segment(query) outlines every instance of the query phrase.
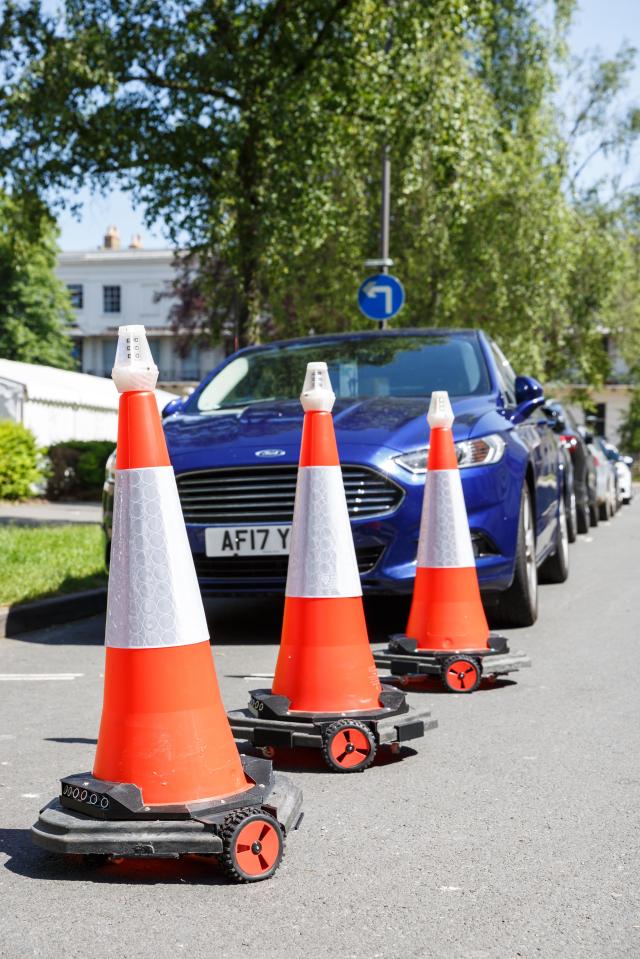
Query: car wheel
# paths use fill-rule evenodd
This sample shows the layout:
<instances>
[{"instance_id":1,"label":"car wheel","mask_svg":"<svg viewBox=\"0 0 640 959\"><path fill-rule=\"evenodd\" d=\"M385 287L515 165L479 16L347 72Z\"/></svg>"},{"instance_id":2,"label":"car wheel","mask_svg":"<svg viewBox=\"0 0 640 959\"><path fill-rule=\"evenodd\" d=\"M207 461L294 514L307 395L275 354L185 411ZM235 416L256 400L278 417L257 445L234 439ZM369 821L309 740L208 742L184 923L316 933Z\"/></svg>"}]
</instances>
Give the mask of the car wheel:
<instances>
[{"instance_id":1,"label":"car wheel","mask_svg":"<svg viewBox=\"0 0 640 959\"><path fill-rule=\"evenodd\" d=\"M599 504L598 511L598 516L599 520L604 522L610 520L610 504L607 496L604 501Z\"/></svg>"},{"instance_id":2,"label":"car wheel","mask_svg":"<svg viewBox=\"0 0 640 959\"><path fill-rule=\"evenodd\" d=\"M569 500L569 508L567 512L567 520L568 542L573 543L576 541L578 533L577 514L577 509L575 493L572 490Z\"/></svg>"},{"instance_id":3,"label":"car wheel","mask_svg":"<svg viewBox=\"0 0 640 959\"><path fill-rule=\"evenodd\" d=\"M534 516L531 501L531 495L526 481L523 486L521 497L514 578L510 587L499 595L498 604L492 615L492 620L501 626L530 626L536 621L538 610L538 577L537 572Z\"/></svg>"},{"instance_id":4,"label":"car wheel","mask_svg":"<svg viewBox=\"0 0 640 959\"><path fill-rule=\"evenodd\" d=\"M599 522L599 509L597 503L589 503L589 511L590 527L597 527Z\"/></svg>"},{"instance_id":5,"label":"car wheel","mask_svg":"<svg viewBox=\"0 0 640 959\"><path fill-rule=\"evenodd\" d=\"M561 583L567 580L569 573L569 542L566 511L564 497L559 500L559 509L556 536L556 547L554 552L543 564L540 570L541 580L547 583Z\"/></svg>"},{"instance_id":6,"label":"car wheel","mask_svg":"<svg viewBox=\"0 0 640 959\"><path fill-rule=\"evenodd\" d=\"M587 504L579 504L577 507L577 530L579 534L584 534L588 533L590 524L589 521L589 512Z\"/></svg>"}]
</instances>

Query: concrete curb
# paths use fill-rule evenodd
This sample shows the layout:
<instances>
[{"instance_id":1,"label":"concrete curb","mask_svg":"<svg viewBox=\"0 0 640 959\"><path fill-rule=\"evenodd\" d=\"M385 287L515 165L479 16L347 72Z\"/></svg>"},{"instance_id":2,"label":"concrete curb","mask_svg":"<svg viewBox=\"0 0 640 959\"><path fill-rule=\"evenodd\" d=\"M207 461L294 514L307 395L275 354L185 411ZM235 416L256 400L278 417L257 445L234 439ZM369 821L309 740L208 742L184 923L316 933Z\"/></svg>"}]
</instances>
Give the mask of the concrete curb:
<instances>
[{"instance_id":1,"label":"concrete curb","mask_svg":"<svg viewBox=\"0 0 640 959\"><path fill-rule=\"evenodd\" d=\"M0 608L0 639L26 632L91 616L102 612L106 609L107 589L104 587L96 589L47 598L37 601Z\"/></svg>"}]
</instances>

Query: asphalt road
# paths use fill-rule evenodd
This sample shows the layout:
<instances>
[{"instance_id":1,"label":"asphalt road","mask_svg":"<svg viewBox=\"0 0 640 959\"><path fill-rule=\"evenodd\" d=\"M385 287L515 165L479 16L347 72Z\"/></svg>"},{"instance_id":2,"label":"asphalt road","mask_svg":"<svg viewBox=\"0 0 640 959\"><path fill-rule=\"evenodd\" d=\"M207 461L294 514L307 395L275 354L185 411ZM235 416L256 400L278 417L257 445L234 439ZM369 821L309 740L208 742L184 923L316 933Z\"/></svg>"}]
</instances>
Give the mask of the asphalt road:
<instances>
[{"instance_id":1,"label":"asphalt road","mask_svg":"<svg viewBox=\"0 0 640 959\"><path fill-rule=\"evenodd\" d=\"M534 667L517 674L517 682L482 689L469 698L435 692L409 694L413 702L426 696L441 725L405 755L352 777L327 774L314 752L290 773L304 787L306 816L300 830L289 838L286 857L275 879L247 887L227 886L208 861L114 863L92 871L33 848L27 832L39 809L56 791L58 776L91 768L100 709L103 623L99 618L0 641L0 952L2 959L79 955L133 959L275 957L383 959L436 957L604 959L640 956L638 852L640 845L640 699L638 638L640 634L640 501L572 547L570 582L543 588L539 624L510 634L512 648L530 652ZM246 675L273 672L279 604L247 601L213 605L214 653L227 706L244 705L249 688L262 683ZM367 608L376 640L401 626L399 604L381 601Z\"/></svg>"}]
</instances>

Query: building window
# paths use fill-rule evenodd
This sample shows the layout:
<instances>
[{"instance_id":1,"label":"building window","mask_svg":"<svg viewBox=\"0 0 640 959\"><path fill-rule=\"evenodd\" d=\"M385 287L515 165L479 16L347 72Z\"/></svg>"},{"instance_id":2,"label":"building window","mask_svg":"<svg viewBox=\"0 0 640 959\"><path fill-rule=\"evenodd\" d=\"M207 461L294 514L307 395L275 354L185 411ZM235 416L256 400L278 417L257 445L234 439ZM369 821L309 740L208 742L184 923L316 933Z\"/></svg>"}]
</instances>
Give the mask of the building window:
<instances>
[{"instance_id":1,"label":"building window","mask_svg":"<svg viewBox=\"0 0 640 959\"><path fill-rule=\"evenodd\" d=\"M68 290L72 307L76 309L83 309L83 284L67 284L67 290Z\"/></svg>"},{"instance_id":2,"label":"building window","mask_svg":"<svg viewBox=\"0 0 640 959\"><path fill-rule=\"evenodd\" d=\"M105 285L103 288L103 312L112 314L121 312L121 287L118 285Z\"/></svg>"}]
</instances>

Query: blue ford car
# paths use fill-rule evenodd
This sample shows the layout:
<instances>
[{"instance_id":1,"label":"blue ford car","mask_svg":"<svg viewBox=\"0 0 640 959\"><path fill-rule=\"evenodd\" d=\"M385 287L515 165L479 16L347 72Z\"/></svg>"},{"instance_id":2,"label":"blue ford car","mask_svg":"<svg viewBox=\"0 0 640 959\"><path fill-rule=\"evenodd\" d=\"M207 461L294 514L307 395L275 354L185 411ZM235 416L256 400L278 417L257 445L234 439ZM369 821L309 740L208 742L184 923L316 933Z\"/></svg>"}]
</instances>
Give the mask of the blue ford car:
<instances>
[{"instance_id":1,"label":"blue ford car","mask_svg":"<svg viewBox=\"0 0 640 959\"><path fill-rule=\"evenodd\" d=\"M299 396L309 360L327 361L336 398L334 420L358 562L365 593L409 593L413 584L429 435L426 416L431 390L448 390L455 414L454 434L481 587L486 602L503 625L529 625L536 619L538 570L549 580L560 582L568 575L567 482L558 443L540 408L544 400L541 385L531 378L516 375L495 342L478 330L417 329L331 335L280 342L241 350L215 369L187 399L174 399L163 412L165 431L202 593L213 595L283 591L286 575L289 532L293 509L302 420ZM105 527L109 537L114 476L110 468L105 485Z\"/></svg>"}]
</instances>

